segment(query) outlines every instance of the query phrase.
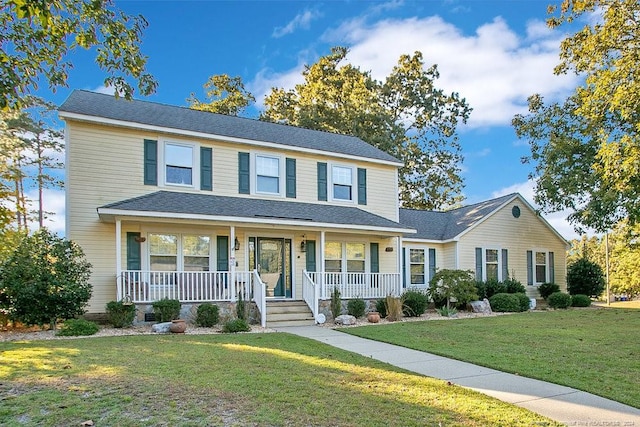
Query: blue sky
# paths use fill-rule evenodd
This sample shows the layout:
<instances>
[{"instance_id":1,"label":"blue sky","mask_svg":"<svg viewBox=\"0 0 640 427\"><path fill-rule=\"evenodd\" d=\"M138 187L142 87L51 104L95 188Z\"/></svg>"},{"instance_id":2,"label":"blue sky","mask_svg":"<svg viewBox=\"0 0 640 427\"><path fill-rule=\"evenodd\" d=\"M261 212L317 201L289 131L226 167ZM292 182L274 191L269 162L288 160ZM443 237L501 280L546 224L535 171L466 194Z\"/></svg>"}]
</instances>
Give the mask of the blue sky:
<instances>
[{"instance_id":1,"label":"blue sky","mask_svg":"<svg viewBox=\"0 0 640 427\"><path fill-rule=\"evenodd\" d=\"M566 35L563 29L552 31L545 26L547 5L554 0L463 1L459 0L401 1L153 1L116 0L116 5L127 13L143 15L150 24L144 34L142 50L149 57L148 69L159 81L158 91L145 99L173 105L187 105L186 100L192 92L204 100L203 85L209 76L222 73L241 77L257 100L257 105L245 114L256 117L264 97L273 86L290 88L300 81L303 65L312 63L338 45L350 47L349 62L371 72L375 78L384 79L401 55L421 51L427 66L437 63L440 73L437 85L449 92L454 91L465 97L473 109L469 123L459 131L465 159L463 166L465 204L472 203L516 191L532 202L532 183L527 179L532 166L521 164L520 158L530 152L527 143L517 140L509 122L515 113L526 112L526 99L530 94L541 93L548 100L565 98L579 82L576 76L555 76L552 69L558 62L559 43ZM104 77L94 62L93 52L76 52L72 57L75 66L70 75L69 88L59 89L56 94L40 90L39 95L60 104L73 89L106 90L102 85ZM576 236L564 219L566 212L544 216L566 239Z\"/></svg>"}]
</instances>

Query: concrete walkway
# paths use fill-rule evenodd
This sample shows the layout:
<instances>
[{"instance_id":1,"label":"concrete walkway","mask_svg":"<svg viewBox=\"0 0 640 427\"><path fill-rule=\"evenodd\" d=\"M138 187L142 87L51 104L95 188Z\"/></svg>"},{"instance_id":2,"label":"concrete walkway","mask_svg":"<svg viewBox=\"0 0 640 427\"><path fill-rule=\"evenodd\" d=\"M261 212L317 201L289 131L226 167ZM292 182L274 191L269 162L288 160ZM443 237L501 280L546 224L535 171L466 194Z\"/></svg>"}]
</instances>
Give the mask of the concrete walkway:
<instances>
[{"instance_id":1,"label":"concrete walkway","mask_svg":"<svg viewBox=\"0 0 640 427\"><path fill-rule=\"evenodd\" d=\"M571 388L502 372L468 363L450 359L428 353L357 337L328 328L313 326L276 328L277 330L312 339L342 349L360 354L423 375L449 381L532 411L570 426L607 426L640 427L640 410L626 405Z\"/></svg>"}]
</instances>

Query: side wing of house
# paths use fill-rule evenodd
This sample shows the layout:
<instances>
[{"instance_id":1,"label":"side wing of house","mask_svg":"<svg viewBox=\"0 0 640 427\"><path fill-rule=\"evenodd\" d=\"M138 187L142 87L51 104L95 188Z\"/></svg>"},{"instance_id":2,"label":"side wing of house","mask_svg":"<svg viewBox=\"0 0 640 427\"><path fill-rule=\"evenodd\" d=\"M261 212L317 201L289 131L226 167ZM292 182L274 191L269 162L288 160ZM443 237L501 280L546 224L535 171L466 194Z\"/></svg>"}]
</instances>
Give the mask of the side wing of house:
<instances>
[{"instance_id":1,"label":"side wing of house","mask_svg":"<svg viewBox=\"0 0 640 427\"><path fill-rule=\"evenodd\" d=\"M566 258L567 242L518 195L494 212L458 236L457 246L458 268L474 271L478 280L496 279L500 281L508 277L515 278L526 287L527 295L533 298L539 297L537 286L546 282L553 282L559 285L561 289L566 290Z\"/></svg>"}]
</instances>

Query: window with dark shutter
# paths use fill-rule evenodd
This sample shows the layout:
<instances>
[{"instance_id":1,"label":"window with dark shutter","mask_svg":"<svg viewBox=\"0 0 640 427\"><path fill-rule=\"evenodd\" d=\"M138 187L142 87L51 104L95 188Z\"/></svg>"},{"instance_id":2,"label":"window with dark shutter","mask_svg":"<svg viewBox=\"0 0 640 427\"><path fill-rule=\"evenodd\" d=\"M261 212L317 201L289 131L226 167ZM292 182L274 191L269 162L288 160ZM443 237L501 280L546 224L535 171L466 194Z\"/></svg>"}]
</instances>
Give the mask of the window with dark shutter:
<instances>
[{"instance_id":1,"label":"window with dark shutter","mask_svg":"<svg viewBox=\"0 0 640 427\"><path fill-rule=\"evenodd\" d=\"M156 140L150 140L144 139L144 185L157 185L157 180L158 171L157 173L158 153L158 144Z\"/></svg>"},{"instance_id":2,"label":"window with dark shutter","mask_svg":"<svg viewBox=\"0 0 640 427\"><path fill-rule=\"evenodd\" d=\"M357 172L358 180L358 204L363 205L367 205L367 192L366 173L366 169L362 168L358 168Z\"/></svg>"},{"instance_id":3,"label":"window with dark shutter","mask_svg":"<svg viewBox=\"0 0 640 427\"><path fill-rule=\"evenodd\" d=\"M296 198L296 159L286 158L286 198Z\"/></svg>"},{"instance_id":4,"label":"window with dark shutter","mask_svg":"<svg viewBox=\"0 0 640 427\"><path fill-rule=\"evenodd\" d=\"M200 147L200 189L210 191L212 190L212 148L208 147Z\"/></svg>"}]
</instances>

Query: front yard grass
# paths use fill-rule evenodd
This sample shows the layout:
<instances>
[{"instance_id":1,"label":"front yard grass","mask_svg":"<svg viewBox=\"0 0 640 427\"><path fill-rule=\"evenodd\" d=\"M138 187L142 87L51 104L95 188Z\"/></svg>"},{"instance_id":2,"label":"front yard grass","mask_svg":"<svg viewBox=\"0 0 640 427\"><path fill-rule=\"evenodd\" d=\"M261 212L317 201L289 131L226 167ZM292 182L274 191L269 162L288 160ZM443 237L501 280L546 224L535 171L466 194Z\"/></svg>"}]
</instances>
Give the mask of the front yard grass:
<instances>
[{"instance_id":1,"label":"front yard grass","mask_svg":"<svg viewBox=\"0 0 640 427\"><path fill-rule=\"evenodd\" d=\"M0 343L0 426L44 426L78 425L90 419L98 426L198 426L209 425L242 426L250 425L325 426L505 426L560 425L528 411L445 382L411 374L382 363L310 340L282 333L229 335L150 335Z\"/></svg>"},{"instance_id":2,"label":"front yard grass","mask_svg":"<svg viewBox=\"0 0 640 427\"><path fill-rule=\"evenodd\" d=\"M403 346L465 361L503 371L572 387L640 408L640 388L638 384L640 376L640 310L608 309L571 309L545 312L533 312L453 321L449 320L399 323L369 327L350 328L341 330L350 334Z\"/></svg>"}]
</instances>

